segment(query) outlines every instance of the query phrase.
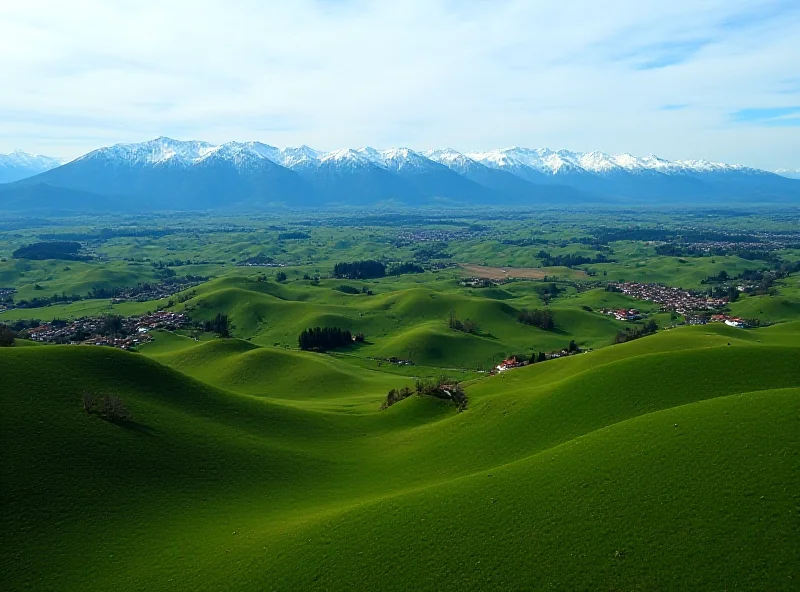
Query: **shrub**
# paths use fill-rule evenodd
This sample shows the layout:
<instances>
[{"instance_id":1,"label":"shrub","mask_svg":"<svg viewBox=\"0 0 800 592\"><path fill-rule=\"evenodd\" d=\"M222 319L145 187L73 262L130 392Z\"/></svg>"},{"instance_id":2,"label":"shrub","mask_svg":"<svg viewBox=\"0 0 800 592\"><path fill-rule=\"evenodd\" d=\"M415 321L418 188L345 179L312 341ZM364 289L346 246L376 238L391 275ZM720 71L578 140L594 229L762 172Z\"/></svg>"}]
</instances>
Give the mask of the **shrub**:
<instances>
[{"instance_id":1,"label":"shrub","mask_svg":"<svg viewBox=\"0 0 800 592\"><path fill-rule=\"evenodd\" d=\"M362 293L360 289L347 285L339 285L334 289L346 294L351 294L353 295Z\"/></svg>"},{"instance_id":2,"label":"shrub","mask_svg":"<svg viewBox=\"0 0 800 592\"><path fill-rule=\"evenodd\" d=\"M100 414L105 420L114 423L123 423L131 420L132 416L123 402L119 397L112 395L108 395L102 399L102 404Z\"/></svg>"}]
</instances>

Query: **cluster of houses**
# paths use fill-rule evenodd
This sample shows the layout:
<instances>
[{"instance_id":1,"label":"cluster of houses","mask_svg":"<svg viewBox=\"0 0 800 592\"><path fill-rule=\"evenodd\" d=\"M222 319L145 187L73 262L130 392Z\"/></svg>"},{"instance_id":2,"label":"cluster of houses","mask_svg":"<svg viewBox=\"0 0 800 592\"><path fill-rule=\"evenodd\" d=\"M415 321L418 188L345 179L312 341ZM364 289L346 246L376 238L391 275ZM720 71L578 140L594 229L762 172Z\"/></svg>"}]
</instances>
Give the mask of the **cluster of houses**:
<instances>
[{"instance_id":1,"label":"cluster of houses","mask_svg":"<svg viewBox=\"0 0 800 592\"><path fill-rule=\"evenodd\" d=\"M745 328L748 326L746 321L738 317L732 317L725 314L715 314L710 317L710 322L724 322L726 325L738 328Z\"/></svg>"},{"instance_id":2,"label":"cluster of houses","mask_svg":"<svg viewBox=\"0 0 800 592\"><path fill-rule=\"evenodd\" d=\"M4 311L11 307L12 299L12 295L17 292L15 288L0 288L0 312Z\"/></svg>"},{"instance_id":3,"label":"cluster of houses","mask_svg":"<svg viewBox=\"0 0 800 592\"><path fill-rule=\"evenodd\" d=\"M600 311L604 314L614 316L618 320L631 322L640 320L646 316L638 310L632 308L630 309L603 309Z\"/></svg>"},{"instance_id":4,"label":"cluster of houses","mask_svg":"<svg viewBox=\"0 0 800 592\"><path fill-rule=\"evenodd\" d=\"M675 288L658 284L642 284L634 282L622 282L609 284L615 289L627 295L641 300L650 301L660 305L662 310L673 311L685 315L695 311L706 310L712 310L726 306L728 302L728 298L713 298L687 291L679 288Z\"/></svg>"},{"instance_id":5,"label":"cluster of houses","mask_svg":"<svg viewBox=\"0 0 800 592\"><path fill-rule=\"evenodd\" d=\"M504 360L494 368L494 373L500 373L510 369L519 367L527 365L529 363L526 361L519 361L516 357L512 357Z\"/></svg>"},{"instance_id":6,"label":"cluster of houses","mask_svg":"<svg viewBox=\"0 0 800 592\"><path fill-rule=\"evenodd\" d=\"M106 334L107 317L86 317L70 322L53 321L27 330L29 339L44 343L63 343L111 346L127 350L152 340L151 331L159 329L174 330L187 326L191 321L183 314L165 311L160 311L140 316L123 318L118 331L111 335Z\"/></svg>"},{"instance_id":7,"label":"cluster of houses","mask_svg":"<svg viewBox=\"0 0 800 592\"><path fill-rule=\"evenodd\" d=\"M488 288L497 285L491 279L478 277L471 277L460 280L460 284L463 286L473 288Z\"/></svg>"},{"instance_id":8,"label":"cluster of houses","mask_svg":"<svg viewBox=\"0 0 800 592\"><path fill-rule=\"evenodd\" d=\"M138 286L124 289L115 295L112 299L112 303L116 304L128 301L142 302L163 299L190 288L197 286L202 282L198 280L189 280L177 279L169 282L141 284Z\"/></svg>"},{"instance_id":9,"label":"cluster of houses","mask_svg":"<svg viewBox=\"0 0 800 592\"><path fill-rule=\"evenodd\" d=\"M496 374L504 372L508 370L529 365L531 362L527 360L520 360L516 357L511 357L496 365L490 372L492 374ZM544 355L544 359L547 360L556 359L582 353L587 350L577 349L571 350L565 347L564 349L546 353Z\"/></svg>"},{"instance_id":10,"label":"cluster of houses","mask_svg":"<svg viewBox=\"0 0 800 592\"><path fill-rule=\"evenodd\" d=\"M704 325L710 322L722 322L729 326L739 328L747 328L749 325L747 321L738 317L732 317L726 314L714 314L709 317L707 316L689 316L686 320L686 324L691 325Z\"/></svg>"},{"instance_id":11,"label":"cluster of houses","mask_svg":"<svg viewBox=\"0 0 800 592\"><path fill-rule=\"evenodd\" d=\"M464 240L468 240L480 237L483 231L465 230L454 231L435 228L427 229L405 230L398 233L396 241L401 244L414 244L420 242L443 242Z\"/></svg>"}]
</instances>

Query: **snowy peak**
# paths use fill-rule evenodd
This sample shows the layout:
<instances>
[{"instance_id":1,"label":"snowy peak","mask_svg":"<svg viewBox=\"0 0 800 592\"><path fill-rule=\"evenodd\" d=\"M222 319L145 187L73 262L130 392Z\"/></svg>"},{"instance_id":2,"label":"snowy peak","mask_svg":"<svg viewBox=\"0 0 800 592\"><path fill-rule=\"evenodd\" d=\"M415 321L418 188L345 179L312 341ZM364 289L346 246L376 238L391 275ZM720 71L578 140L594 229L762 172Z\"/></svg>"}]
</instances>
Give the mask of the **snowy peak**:
<instances>
[{"instance_id":1,"label":"snowy peak","mask_svg":"<svg viewBox=\"0 0 800 592\"><path fill-rule=\"evenodd\" d=\"M160 137L153 140L141 143L129 144L119 144L109 147L95 150L77 160L103 160L118 164L141 165L192 165L216 149L215 145L204 142L194 141L184 142L165 137Z\"/></svg>"},{"instance_id":2,"label":"snowy peak","mask_svg":"<svg viewBox=\"0 0 800 592\"><path fill-rule=\"evenodd\" d=\"M16 150L8 154L0 154L0 167L12 167L39 168L43 170L56 167L66 161L64 159L41 155L34 155L18 150Z\"/></svg>"},{"instance_id":3,"label":"snowy peak","mask_svg":"<svg viewBox=\"0 0 800 592\"><path fill-rule=\"evenodd\" d=\"M7 183L23 179L55 168L64 163L66 159L40 155L34 155L18 150L7 154L0 154L0 183Z\"/></svg>"},{"instance_id":4,"label":"snowy peak","mask_svg":"<svg viewBox=\"0 0 800 592\"><path fill-rule=\"evenodd\" d=\"M330 152L322 156L319 163L327 167L337 167L356 168L360 169L380 167L369 155L363 153L362 150L355 150L346 148Z\"/></svg>"}]
</instances>

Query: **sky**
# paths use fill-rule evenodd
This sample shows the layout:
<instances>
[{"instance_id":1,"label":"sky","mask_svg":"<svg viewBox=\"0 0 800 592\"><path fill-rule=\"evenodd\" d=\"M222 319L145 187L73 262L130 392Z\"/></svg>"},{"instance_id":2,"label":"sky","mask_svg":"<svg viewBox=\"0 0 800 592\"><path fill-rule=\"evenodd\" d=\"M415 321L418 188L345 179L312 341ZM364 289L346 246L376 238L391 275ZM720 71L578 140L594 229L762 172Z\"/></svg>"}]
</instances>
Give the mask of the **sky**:
<instances>
[{"instance_id":1,"label":"sky","mask_svg":"<svg viewBox=\"0 0 800 592\"><path fill-rule=\"evenodd\" d=\"M16 150L72 158L96 148L122 142L139 142L159 136L215 142L256 140L281 147L305 144L323 150L362 146L458 149L462 152L516 146L655 155L669 159L704 159L767 168L800 168L800 0L627 0L546 2L533 0L71 0L0 1L0 153Z\"/></svg>"}]
</instances>

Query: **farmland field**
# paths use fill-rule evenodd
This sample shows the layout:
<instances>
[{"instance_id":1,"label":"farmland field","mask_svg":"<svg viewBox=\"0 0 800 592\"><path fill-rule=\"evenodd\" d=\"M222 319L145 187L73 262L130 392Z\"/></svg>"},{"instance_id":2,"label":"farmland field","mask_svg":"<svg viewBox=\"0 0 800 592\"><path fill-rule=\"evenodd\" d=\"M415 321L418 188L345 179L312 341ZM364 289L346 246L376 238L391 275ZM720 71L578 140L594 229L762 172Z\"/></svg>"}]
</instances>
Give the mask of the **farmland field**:
<instances>
[{"instance_id":1,"label":"farmland field","mask_svg":"<svg viewBox=\"0 0 800 592\"><path fill-rule=\"evenodd\" d=\"M188 217L13 219L0 226L0 325L10 347L0 347L0 566L4 590L795 590L800 573L800 445L800 217L788 211L537 211L512 216L491 210L467 217L456 211L343 212ZM80 259L30 259L13 255L21 246L69 239L81 243ZM108 401L124 404L125 416L113 416Z\"/></svg>"}]
</instances>

